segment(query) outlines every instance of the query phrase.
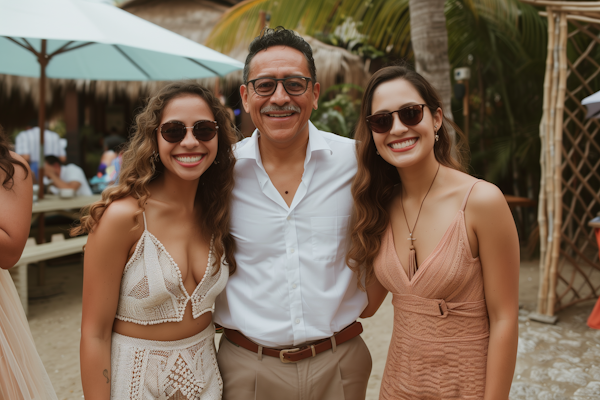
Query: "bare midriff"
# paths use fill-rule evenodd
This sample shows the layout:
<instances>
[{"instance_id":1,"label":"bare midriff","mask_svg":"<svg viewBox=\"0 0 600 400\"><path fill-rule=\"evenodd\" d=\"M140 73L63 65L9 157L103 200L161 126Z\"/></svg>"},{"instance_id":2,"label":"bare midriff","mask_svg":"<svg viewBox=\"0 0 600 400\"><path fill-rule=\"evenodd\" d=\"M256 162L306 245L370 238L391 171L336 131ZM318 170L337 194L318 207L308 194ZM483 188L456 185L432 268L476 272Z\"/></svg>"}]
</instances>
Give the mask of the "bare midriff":
<instances>
[{"instance_id":1,"label":"bare midriff","mask_svg":"<svg viewBox=\"0 0 600 400\"><path fill-rule=\"evenodd\" d=\"M187 306L184 315L183 320L179 322L167 322L154 325L143 325L116 319L113 325L113 331L121 335L148 340L167 341L173 341L187 338L195 335L201 332L209 326L212 322L212 313L208 312L195 319L193 318L191 308L191 301Z\"/></svg>"}]
</instances>

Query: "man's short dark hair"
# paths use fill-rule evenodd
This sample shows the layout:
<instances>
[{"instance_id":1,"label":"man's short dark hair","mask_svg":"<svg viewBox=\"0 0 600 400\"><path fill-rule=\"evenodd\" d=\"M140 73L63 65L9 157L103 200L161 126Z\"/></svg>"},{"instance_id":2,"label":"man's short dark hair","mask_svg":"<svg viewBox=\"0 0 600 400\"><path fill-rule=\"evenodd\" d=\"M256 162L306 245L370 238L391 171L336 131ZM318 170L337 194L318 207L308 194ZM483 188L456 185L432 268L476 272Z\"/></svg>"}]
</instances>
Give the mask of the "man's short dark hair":
<instances>
[{"instance_id":1,"label":"man's short dark hair","mask_svg":"<svg viewBox=\"0 0 600 400\"><path fill-rule=\"evenodd\" d=\"M45 162L53 166L59 164L57 165L62 165L62 163L58 157L51 155L47 155L49 156L45 156Z\"/></svg>"},{"instance_id":2,"label":"man's short dark hair","mask_svg":"<svg viewBox=\"0 0 600 400\"><path fill-rule=\"evenodd\" d=\"M248 78L251 61L257 53L270 47L277 46L284 46L293 48L301 52L307 60L308 66L313 84L316 82L316 69L313 57L312 48L302 37L291 30L286 29L281 26L274 28L264 28L259 35L249 44L249 53L246 59L243 72L243 77L244 83L248 83Z\"/></svg>"}]
</instances>

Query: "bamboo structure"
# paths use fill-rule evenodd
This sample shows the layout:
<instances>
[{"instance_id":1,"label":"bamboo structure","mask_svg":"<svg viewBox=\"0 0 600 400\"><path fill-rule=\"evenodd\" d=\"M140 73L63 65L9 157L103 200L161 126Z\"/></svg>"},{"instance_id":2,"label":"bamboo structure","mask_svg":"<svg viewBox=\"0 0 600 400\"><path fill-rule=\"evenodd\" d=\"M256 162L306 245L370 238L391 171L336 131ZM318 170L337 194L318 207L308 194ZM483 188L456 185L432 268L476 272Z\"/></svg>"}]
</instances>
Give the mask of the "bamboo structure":
<instances>
[{"instance_id":1,"label":"bamboo structure","mask_svg":"<svg viewBox=\"0 0 600 400\"><path fill-rule=\"evenodd\" d=\"M584 98L600 90L600 6L600 2L580 2L544 0L520 0L525 3L545 7L540 13L548 19L548 48L544 86L543 114L540 124L541 153L540 157L541 175L538 216L540 235L540 279L537 313L547 316L553 316L562 309L581 302L597 298L600 294L600 265L593 230L586 225L600 210L600 121L594 118L586 120L586 108L580 104Z\"/></svg>"}]
</instances>

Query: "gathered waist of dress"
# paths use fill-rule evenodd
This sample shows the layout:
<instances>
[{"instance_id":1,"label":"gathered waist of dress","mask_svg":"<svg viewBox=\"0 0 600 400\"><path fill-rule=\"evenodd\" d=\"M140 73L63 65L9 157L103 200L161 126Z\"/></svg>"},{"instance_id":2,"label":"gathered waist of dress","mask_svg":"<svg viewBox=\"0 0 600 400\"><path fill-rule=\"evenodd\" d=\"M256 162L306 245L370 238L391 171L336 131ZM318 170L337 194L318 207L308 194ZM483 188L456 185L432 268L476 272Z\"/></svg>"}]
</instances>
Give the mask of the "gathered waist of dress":
<instances>
[{"instance_id":1,"label":"gathered waist of dress","mask_svg":"<svg viewBox=\"0 0 600 400\"><path fill-rule=\"evenodd\" d=\"M485 300L470 302L447 302L443 299L433 299L412 295L394 294L392 301L395 311L396 326L404 333L419 340L438 342L443 341L467 341L480 340L489 337L489 322Z\"/></svg>"}]
</instances>

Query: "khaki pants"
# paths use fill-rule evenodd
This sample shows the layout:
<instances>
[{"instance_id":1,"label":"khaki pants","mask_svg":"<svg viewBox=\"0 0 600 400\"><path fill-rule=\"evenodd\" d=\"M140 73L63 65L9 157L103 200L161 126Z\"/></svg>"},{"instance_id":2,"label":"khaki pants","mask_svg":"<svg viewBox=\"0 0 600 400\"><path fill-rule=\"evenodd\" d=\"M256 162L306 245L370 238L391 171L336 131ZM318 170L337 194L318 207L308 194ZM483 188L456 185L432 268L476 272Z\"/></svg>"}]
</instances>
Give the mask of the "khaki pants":
<instances>
[{"instance_id":1,"label":"khaki pants","mask_svg":"<svg viewBox=\"0 0 600 400\"><path fill-rule=\"evenodd\" d=\"M367 385L372 366L372 361L368 348L359 335L347 342L337 346L335 353L331 349L314 357L302 360L296 363L283 364L278 358L263 355L260 360L257 354L233 344L222 335L217 358L224 385L223 400L365 400Z\"/></svg>"}]
</instances>

